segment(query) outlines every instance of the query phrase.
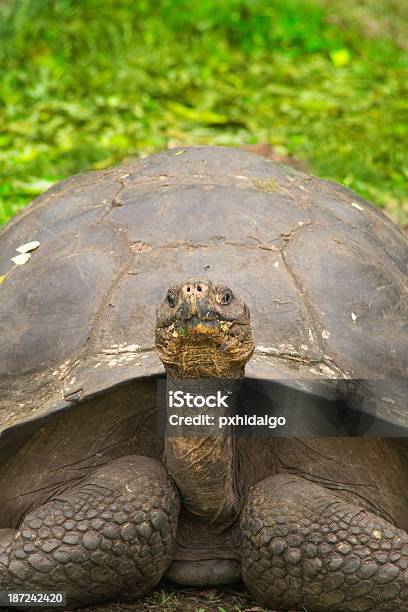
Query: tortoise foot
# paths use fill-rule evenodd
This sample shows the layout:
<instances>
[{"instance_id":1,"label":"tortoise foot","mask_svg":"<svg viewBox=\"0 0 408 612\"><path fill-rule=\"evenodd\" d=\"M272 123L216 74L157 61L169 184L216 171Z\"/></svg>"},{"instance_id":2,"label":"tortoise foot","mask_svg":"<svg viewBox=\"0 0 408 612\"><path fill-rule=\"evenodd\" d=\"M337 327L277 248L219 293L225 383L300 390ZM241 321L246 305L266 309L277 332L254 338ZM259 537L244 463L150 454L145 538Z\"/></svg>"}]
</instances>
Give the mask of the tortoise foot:
<instances>
[{"instance_id":1,"label":"tortoise foot","mask_svg":"<svg viewBox=\"0 0 408 612\"><path fill-rule=\"evenodd\" d=\"M128 456L117 460L100 468L79 484L26 515L18 530L10 537L9 529L0 540L5 544L0 553L0 590L65 591L69 608L111 599L129 599L144 593L156 585L171 562L173 552L179 509L178 496L162 465L148 457Z\"/></svg>"},{"instance_id":2,"label":"tortoise foot","mask_svg":"<svg viewBox=\"0 0 408 612\"><path fill-rule=\"evenodd\" d=\"M273 609L282 610L305 608L310 611L375 612L391 611L408 612L408 534L390 523L358 506L346 502L341 496L301 478L289 475L277 475L259 482L252 490L242 516L243 544L242 574L247 587L261 603Z\"/></svg>"}]
</instances>

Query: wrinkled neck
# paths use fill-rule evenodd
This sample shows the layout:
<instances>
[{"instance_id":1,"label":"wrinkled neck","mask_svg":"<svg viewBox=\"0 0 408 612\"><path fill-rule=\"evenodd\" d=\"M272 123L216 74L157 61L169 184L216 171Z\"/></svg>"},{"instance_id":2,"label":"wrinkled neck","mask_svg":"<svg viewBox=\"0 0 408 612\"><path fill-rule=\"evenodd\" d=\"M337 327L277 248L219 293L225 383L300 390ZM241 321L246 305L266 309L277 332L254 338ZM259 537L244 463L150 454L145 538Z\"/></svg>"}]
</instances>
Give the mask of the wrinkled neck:
<instances>
[{"instance_id":1,"label":"wrinkled neck","mask_svg":"<svg viewBox=\"0 0 408 612\"><path fill-rule=\"evenodd\" d=\"M227 407L223 405L213 408L204 407L167 406L168 420L170 416L178 418L188 416L201 417L206 415L214 417L214 424L209 426L190 427L185 425L167 432L165 442L165 459L168 470L178 486L182 499L184 508L193 514L223 530L236 520L242 505L242 495L235 452L234 428L226 423L220 431L218 418L232 416L236 410L236 399L239 383L244 375L244 368L224 368L225 377L215 375L214 369L210 372L210 358L200 360L199 365L188 361L182 369L171 367L167 369L167 392L181 391L183 395L189 394L193 396L216 397L218 392L222 398L228 396Z\"/></svg>"}]
</instances>

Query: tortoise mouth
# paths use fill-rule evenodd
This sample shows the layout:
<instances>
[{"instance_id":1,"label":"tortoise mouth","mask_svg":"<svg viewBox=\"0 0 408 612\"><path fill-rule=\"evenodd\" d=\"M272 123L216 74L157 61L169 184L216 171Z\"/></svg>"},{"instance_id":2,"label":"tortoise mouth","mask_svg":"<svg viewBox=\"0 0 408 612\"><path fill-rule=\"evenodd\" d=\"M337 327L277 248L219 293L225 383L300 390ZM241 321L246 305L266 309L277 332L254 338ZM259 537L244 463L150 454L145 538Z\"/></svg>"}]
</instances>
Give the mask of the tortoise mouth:
<instances>
[{"instance_id":1,"label":"tortoise mouth","mask_svg":"<svg viewBox=\"0 0 408 612\"><path fill-rule=\"evenodd\" d=\"M169 338L177 339L187 341L210 339L222 341L228 336L232 326L237 322L233 321L228 321L221 317L204 319L195 315L187 319L181 320L174 320L171 324L161 328Z\"/></svg>"},{"instance_id":2,"label":"tortoise mouth","mask_svg":"<svg viewBox=\"0 0 408 612\"><path fill-rule=\"evenodd\" d=\"M209 311L204 315L197 315L195 314L189 317L183 317L180 313L176 313L172 316L167 318L159 324L157 324L157 328L166 329L173 327L183 327L187 329L191 329L201 324L202 325L209 328L214 327L219 327L223 323L231 324L235 322L240 323L239 319L233 315L229 315L226 313Z\"/></svg>"},{"instance_id":3,"label":"tortoise mouth","mask_svg":"<svg viewBox=\"0 0 408 612\"><path fill-rule=\"evenodd\" d=\"M184 331L188 334L197 335L212 335L216 333L222 332L226 333L233 322L228 322L224 319L219 318L203 319L195 315L185 321L181 321L178 326L181 333Z\"/></svg>"}]
</instances>

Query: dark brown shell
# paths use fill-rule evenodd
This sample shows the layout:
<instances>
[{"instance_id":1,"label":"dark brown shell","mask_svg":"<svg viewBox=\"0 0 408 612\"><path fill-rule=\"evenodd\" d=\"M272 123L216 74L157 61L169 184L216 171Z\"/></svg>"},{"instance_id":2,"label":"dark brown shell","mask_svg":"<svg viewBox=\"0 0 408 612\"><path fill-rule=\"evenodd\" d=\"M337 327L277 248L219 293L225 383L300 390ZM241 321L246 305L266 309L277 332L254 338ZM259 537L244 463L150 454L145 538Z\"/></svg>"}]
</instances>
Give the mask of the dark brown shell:
<instances>
[{"instance_id":1,"label":"dark brown shell","mask_svg":"<svg viewBox=\"0 0 408 612\"><path fill-rule=\"evenodd\" d=\"M408 371L407 298L408 245L405 237L382 213L354 193L338 185L299 172L244 151L218 147L193 147L172 150L105 171L81 174L55 185L21 212L0 233L0 273L7 277L0 287L0 422L3 429L61 408L131 379L157 375L162 369L153 349L155 308L169 285L195 275L225 282L249 305L257 350L247 369L250 376L319 379L342 377L402 378ZM41 244L26 264L16 267L11 260L17 247L35 239Z\"/></svg>"}]
</instances>

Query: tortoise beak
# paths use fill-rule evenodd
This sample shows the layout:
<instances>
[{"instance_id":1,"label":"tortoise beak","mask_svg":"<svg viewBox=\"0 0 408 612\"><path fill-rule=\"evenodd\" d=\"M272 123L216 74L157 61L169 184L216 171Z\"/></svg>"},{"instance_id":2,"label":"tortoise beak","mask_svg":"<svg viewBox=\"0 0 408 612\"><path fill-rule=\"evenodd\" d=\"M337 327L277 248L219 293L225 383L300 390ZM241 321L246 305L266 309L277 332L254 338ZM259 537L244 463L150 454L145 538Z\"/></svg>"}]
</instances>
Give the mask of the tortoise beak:
<instances>
[{"instance_id":1,"label":"tortoise beak","mask_svg":"<svg viewBox=\"0 0 408 612\"><path fill-rule=\"evenodd\" d=\"M212 335L220 331L220 324L218 320L212 319L203 319L198 316L194 315L184 322L183 323L183 327L188 334L197 335Z\"/></svg>"}]
</instances>

